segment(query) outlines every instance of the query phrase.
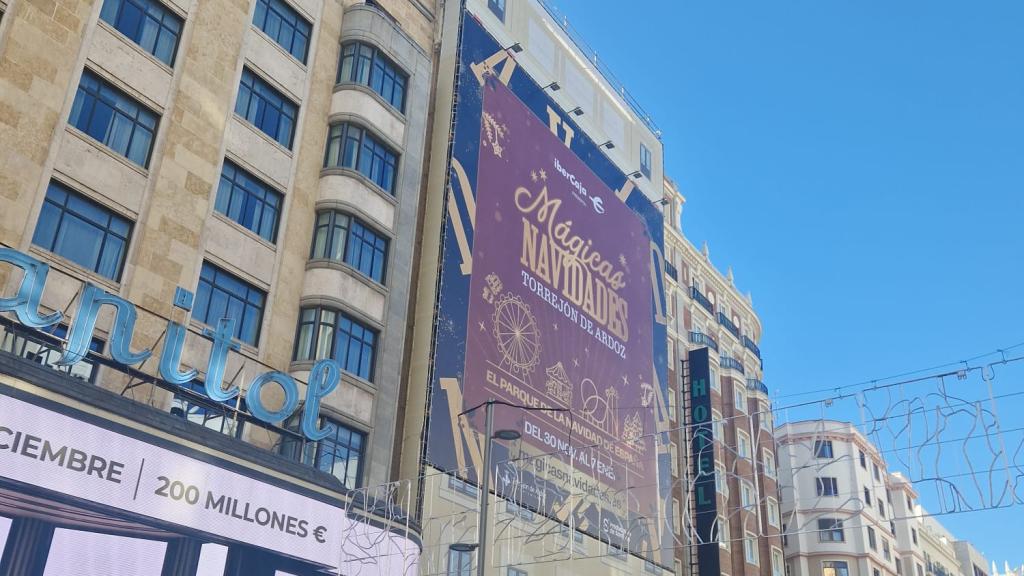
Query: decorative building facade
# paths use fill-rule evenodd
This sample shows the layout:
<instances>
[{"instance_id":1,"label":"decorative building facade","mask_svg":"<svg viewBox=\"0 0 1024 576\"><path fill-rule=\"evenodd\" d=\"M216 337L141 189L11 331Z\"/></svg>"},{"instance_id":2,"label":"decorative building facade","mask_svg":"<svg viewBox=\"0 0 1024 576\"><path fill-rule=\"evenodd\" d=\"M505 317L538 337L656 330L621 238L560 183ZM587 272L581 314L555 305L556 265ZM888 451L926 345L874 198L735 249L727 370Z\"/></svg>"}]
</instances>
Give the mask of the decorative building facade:
<instances>
[{"instance_id":1,"label":"decorative building facade","mask_svg":"<svg viewBox=\"0 0 1024 576\"><path fill-rule=\"evenodd\" d=\"M684 573L757 574L779 576L783 574L778 478L771 408L759 348L762 327L748 296L743 296L735 286L731 270L723 276L710 261L707 249L697 250L684 235L681 220L685 199L672 180L666 180L664 207L666 226L665 262L670 375L669 412L675 434L670 448L673 455L673 514L679 515L676 557ZM694 374L700 369L692 352L704 349L708 353L697 362L705 362L703 382ZM709 422L711 441L705 444L698 430L702 421ZM700 478L708 478L706 492Z\"/></svg>"},{"instance_id":2,"label":"decorative building facade","mask_svg":"<svg viewBox=\"0 0 1024 576\"><path fill-rule=\"evenodd\" d=\"M3 207L0 224L0 574L312 574L322 569L403 572L414 569L420 546L410 515L391 496L393 449L427 136L437 12L431 2L387 0L372 2L304 0L125 0L37 2L14 0L0 4L0 148Z\"/></svg>"}]
</instances>

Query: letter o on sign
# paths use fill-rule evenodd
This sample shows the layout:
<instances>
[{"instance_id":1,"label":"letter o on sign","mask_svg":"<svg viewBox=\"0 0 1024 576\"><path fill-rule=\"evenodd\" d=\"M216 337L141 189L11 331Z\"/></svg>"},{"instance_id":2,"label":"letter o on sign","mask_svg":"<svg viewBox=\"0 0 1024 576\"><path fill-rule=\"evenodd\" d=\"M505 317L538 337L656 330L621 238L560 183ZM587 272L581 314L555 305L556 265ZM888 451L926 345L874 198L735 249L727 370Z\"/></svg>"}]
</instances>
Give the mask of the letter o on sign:
<instances>
[{"instance_id":1,"label":"letter o on sign","mask_svg":"<svg viewBox=\"0 0 1024 576\"><path fill-rule=\"evenodd\" d=\"M299 394L297 386L293 378L282 372L274 371L261 374L252 382L246 395L247 406L251 414L260 420L270 423L276 423L285 419L293 413L297 407ZM271 412L263 405L261 395L262 388L269 383L274 383L281 387L285 397L282 405L278 410Z\"/></svg>"}]
</instances>

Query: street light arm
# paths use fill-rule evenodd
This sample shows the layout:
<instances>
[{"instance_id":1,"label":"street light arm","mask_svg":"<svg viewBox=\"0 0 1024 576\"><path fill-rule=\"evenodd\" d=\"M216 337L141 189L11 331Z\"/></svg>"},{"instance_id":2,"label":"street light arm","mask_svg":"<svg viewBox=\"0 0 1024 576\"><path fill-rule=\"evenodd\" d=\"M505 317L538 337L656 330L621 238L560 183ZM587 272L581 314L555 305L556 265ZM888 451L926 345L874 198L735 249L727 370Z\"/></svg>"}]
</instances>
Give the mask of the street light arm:
<instances>
[{"instance_id":1,"label":"street light arm","mask_svg":"<svg viewBox=\"0 0 1024 576\"><path fill-rule=\"evenodd\" d=\"M456 416L459 417L470 413L486 405L501 405L519 409L526 411L568 412L571 410L567 408L556 408L532 407L520 405L501 400L492 400L494 399L484 401L474 406L463 411Z\"/></svg>"}]
</instances>

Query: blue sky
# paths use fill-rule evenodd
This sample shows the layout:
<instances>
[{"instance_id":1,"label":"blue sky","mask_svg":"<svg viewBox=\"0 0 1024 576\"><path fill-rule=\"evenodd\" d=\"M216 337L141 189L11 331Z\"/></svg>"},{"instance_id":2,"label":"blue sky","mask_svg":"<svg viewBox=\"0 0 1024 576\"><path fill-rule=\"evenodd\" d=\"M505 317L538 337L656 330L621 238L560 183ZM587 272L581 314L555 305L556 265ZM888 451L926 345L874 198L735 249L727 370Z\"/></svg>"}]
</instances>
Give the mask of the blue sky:
<instances>
[{"instance_id":1,"label":"blue sky","mask_svg":"<svg viewBox=\"0 0 1024 576\"><path fill-rule=\"evenodd\" d=\"M1016 1L790 1L654 0L625 4L608 0L557 0L557 5L654 118L664 133L666 170L689 199L683 216L684 231L696 245L707 240L713 262L722 270L732 265L740 290L750 292L764 324L765 381L783 404L794 400L788 394L847 385L956 361L1024 341L1024 226L1024 3ZM957 537L973 540L992 560L1024 562L1018 529L1024 507L944 516L941 520ZM1024 413L1009 400L999 405L1003 428L1024 427ZM1020 391L1023 379L1006 369L996 391ZM976 373L964 384L964 397L978 397L983 383ZM856 419L856 411L837 405L829 417Z\"/></svg>"}]
</instances>

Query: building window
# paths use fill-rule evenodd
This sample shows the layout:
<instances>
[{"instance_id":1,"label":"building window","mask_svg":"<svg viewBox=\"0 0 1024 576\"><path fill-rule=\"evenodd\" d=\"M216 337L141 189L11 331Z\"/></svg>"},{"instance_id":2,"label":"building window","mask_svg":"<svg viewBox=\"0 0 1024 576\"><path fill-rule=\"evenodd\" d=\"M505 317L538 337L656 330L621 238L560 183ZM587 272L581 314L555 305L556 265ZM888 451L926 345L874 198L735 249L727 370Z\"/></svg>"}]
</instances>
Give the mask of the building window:
<instances>
[{"instance_id":1,"label":"building window","mask_svg":"<svg viewBox=\"0 0 1024 576\"><path fill-rule=\"evenodd\" d=\"M625 561L629 558L626 550L609 542L606 545L606 555L613 559L620 561Z\"/></svg>"},{"instance_id":2,"label":"building window","mask_svg":"<svg viewBox=\"0 0 1024 576\"><path fill-rule=\"evenodd\" d=\"M826 441L816 440L814 444L814 449L815 457L821 459L833 459L833 445L832 441Z\"/></svg>"},{"instance_id":3,"label":"building window","mask_svg":"<svg viewBox=\"0 0 1024 576\"><path fill-rule=\"evenodd\" d=\"M838 496L837 480L835 477L816 477L817 496Z\"/></svg>"},{"instance_id":4,"label":"building window","mask_svg":"<svg viewBox=\"0 0 1024 576\"><path fill-rule=\"evenodd\" d=\"M873 474L876 481L880 481L880 469L876 462L872 464L873 470Z\"/></svg>"},{"instance_id":5,"label":"building window","mask_svg":"<svg viewBox=\"0 0 1024 576\"><path fill-rule=\"evenodd\" d=\"M506 500L506 512L511 515L522 519L531 523L534 519L534 513L533 511L518 504L510 500Z\"/></svg>"},{"instance_id":6,"label":"building window","mask_svg":"<svg viewBox=\"0 0 1024 576\"><path fill-rule=\"evenodd\" d=\"M871 490L867 487L863 487L864 497L864 507L866 508L870 507L872 499L871 498Z\"/></svg>"},{"instance_id":7,"label":"building window","mask_svg":"<svg viewBox=\"0 0 1024 576\"><path fill-rule=\"evenodd\" d=\"M84 69L69 119L71 125L138 165L147 167L158 122L158 115L91 71Z\"/></svg>"},{"instance_id":8,"label":"building window","mask_svg":"<svg viewBox=\"0 0 1024 576\"><path fill-rule=\"evenodd\" d=\"M389 104L400 112L404 111L405 98L408 76L380 50L368 44L360 42L350 42L342 45L341 60L338 70L337 82L352 82L367 86L383 98Z\"/></svg>"},{"instance_id":9,"label":"building window","mask_svg":"<svg viewBox=\"0 0 1024 576\"><path fill-rule=\"evenodd\" d=\"M881 573L879 569L875 568L873 568L872 571L872 576L881 576Z\"/></svg>"},{"instance_id":10,"label":"building window","mask_svg":"<svg viewBox=\"0 0 1024 576\"><path fill-rule=\"evenodd\" d=\"M233 275L205 261L202 267L196 295L193 317L197 321L213 326L221 319L229 318L235 320L234 337L247 344L256 346L259 338L266 293Z\"/></svg>"},{"instance_id":11,"label":"building window","mask_svg":"<svg viewBox=\"0 0 1024 576\"><path fill-rule=\"evenodd\" d=\"M205 384L199 380L194 380L181 387L197 394L188 394L176 393L172 401L170 413L188 421L232 437L241 438L244 422L237 419L235 409L245 412L245 401L240 396L222 403L207 399L205 391Z\"/></svg>"},{"instance_id":12,"label":"building window","mask_svg":"<svg viewBox=\"0 0 1024 576\"><path fill-rule=\"evenodd\" d=\"M730 530L729 521L723 516L718 516L717 527L717 533L716 538L721 548L729 549L730 545Z\"/></svg>"},{"instance_id":13,"label":"building window","mask_svg":"<svg viewBox=\"0 0 1024 576\"><path fill-rule=\"evenodd\" d=\"M758 407L759 415L758 421L761 429L770 432L772 431L772 415L770 405L763 403L759 403Z\"/></svg>"},{"instance_id":14,"label":"building window","mask_svg":"<svg viewBox=\"0 0 1024 576\"><path fill-rule=\"evenodd\" d=\"M710 367L709 373L710 375L710 381L711 389L718 391L722 390L721 389L721 384L716 367Z\"/></svg>"},{"instance_id":15,"label":"building window","mask_svg":"<svg viewBox=\"0 0 1024 576\"><path fill-rule=\"evenodd\" d=\"M725 434L724 421L721 414L714 410L712 410L712 431L714 440L721 442L725 442Z\"/></svg>"},{"instance_id":16,"label":"building window","mask_svg":"<svg viewBox=\"0 0 1024 576\"><path fill-rule=\"evenodd\" d=\"M756 500L753 487L749 482L741 481L741 504L743 508L752 508L755 504L755 500Z\"/></svg>"},{"instance_id":17,"label":"building window","mask_svg":"<svg viewBox=\"0 0 1024 576\"><path fill-rule=\"evenodd\" d=\"M914 545L918 544L918 537L916 529L912 528L911 527L911 531L912 541Z\"/></svg>"},{"instance_id":18,"label":"building window","mask_svg":"<svg viewBox=\"0 0 1024 576\"><path fill-rule=\"evenodd\" d=\"M393 194L397 169L397 154L366 130L348 123L331 125L326 149L325 168L337 167L355 170L362 174L386 192Z\"/></svg>"},{"instance_id":19,"label":"building window","mask_svg":"<svg viewBox=\"0 0 1024 576\"><path fill-rule=\"evenodd\" d=\"M847 562L843 561L822 561L822 576L849 576L849 571Z\"/></svg>"},{"instance_id":20,"label":"building window","mask_svg":"<svg viewBox=\"0 0 1024 576\"><path fill-rule=\"evenodd\" d=\"M448 480L448 486L450 490L476 498L479 492L477 487L453 475L449 475Z\"/></svg>"},{"instance_id":21,"label":"building window","mask_svg":"<svg viewBox=\"0 0 1024 576\"><path fill-rule=\"evenodd\" d=\"M371 229L358 219L337 211L324 211L318 213L311 253L311 258L320 258L346 262L367 277L379 283L383 283L388 249L388 240Z\"/></svg>"},{"instance_id":22,"label":"building window","mask_svg":"<svg viewBox=\"0 0 1024 576\"><path fill-rule=\"evenodd\" d=\"M504 22L505 18L506 0L488 0L488 7L493 14L501 21Z\"/></svg>"},{"instance_id":23,"label":"building window","mask_svg":"<svg viewBox=\"0 0 1024 576\"><path fill-rule=\"evenodd\" d=\"M95 362L87 357L69 367L56 364L63 355L61 344L51 343L33 334L10 331L0 323L0 350L29 360L87 382L95 383L97 370ZM103 352L104 340L94 337L90 340L89 351L99 354ZM67 339L67 325L57 325L52 330L52 336L62 339Z\"/></svg>"},{"instance_id":24,"label":"building window","mask_svg":"<svg viewBox=\"0 0 1024 576\"><path fill-rule=\"evenodd\" d=\"M182 26L182 19L173 13L156 0L105 0L102 7L100 17L142 48L169 66L173 66Z\"/></svg>"},{"instance_id":25,"label":"building window","mask_svg":"<svg viewBox=\"0 0 1024 576\"><path fill-rule=\"evenodd\" d=\"M640 143L640 170L643 175L649 179L652 177L652 155L650 149L648 149L644 143Z\"/></svg>"},{"instance_id":26,"label":"building window","mask_svg":"<svg viewBox=\"0 0 1024 576\"><path fill-rule=\"evenodd\" d=\"M867 527L868 544L871 550L877 550L877 544L875 532L872 527Z\"/></svg>"},{"instance_id":27,"label":"building window","mask_svg":"<svg viewBox=\"0 0 1024 576\"><path fill-rule=\"evenodd\" d=\"M340 363L342 368L352 374L369 381L373 381L377 332L345 313L325 307L305 307L300 312L300 319L294 357L296 361L305 361L332 358Z\"/></svg>"},{"instance_id":28,"label":"building window","mask_svg":"<svg viewBox=\"0 0 1024 576\"><path fill-rule=\"evenodd\" d=\"M235 113L242 117L258 129L285 147L291 150L298 111L298 106L247 67L243 69L238 95L235 106Z\"/></svg>"},{"instance_id":29,"label":"building window","mask_svg":"<svg viewBox=\"0 0 1024 576\"><path fill-rule=\"evenodd\" d=\"M367 435L332 419L321 417L318 424L321 428L332 424L336 427L333 434L317 442L301 442L301 460L305 465L313 466L338 478L346 489L355 489L361 487L362 467ZM298 459L300 441L295 440L282 444L282 453ZM297 417L292 425L298 425Z\"/></svg>"},{"instance_id":30,"label":"building window","mask_svg":"<svg viewBox=\"0 0 1024 576\"><path fill-rule=\"evenodd\" d=\"M728 493L727 473L723 465L716 465L715 476L716 492L727 497Z\"/></svg>"},{"instance_id":31,"label":"building window","mask_svg":"<svg viewBox=\"0 0 1024 576\"><path fill-rule=\"evenodd\" d=\"M924 576L924 569L922 565L921 564L917 564L916 566L917 576Z\"/></svg>"},{"instance_id":32,"label":"building window","mask_svg":"<svg viewBox=\"0 0 1024 576\"><path fill-rule=\"evenodd\" d=\"M771 572L772 576L783 576L784 557L782 551L776 548L771 548Z\"/></svg>"},{"instance_id":33,"label":"building window","mask_svg":"<svg viewBox=\"0 0 1024 576\"><path fill-rule=\"evenodd\" d=\"M468 551L460 551L449 549L448 554L447 576L473 576L472 552Z\"/></svg>"},{"instance_id":34,"label":"building window","mask_svg":"<svg viewBox=\"0 0 1024 576\"><path fill-rule=\"evenodd\" d=\"M881 499L877 499L877 507L880 515L884 520L885 516L885 507L884 503Z\"/></svg>"},{"instance_id":35,"label":"building window","mask_svg":"<svg viewBox=\"0 0 1024 576\"><path fill-rule=\"evenodd\" d=\"M753 565L758 565L759 561L758 554L757 536L753 533L747 532L745 536L743 544L744 546L744 557L746 562Z\"/></svg>"},{"instance_id":36,"label":"building window","mask_svg":"<svg viewBox=\"0 0 1024 576\"><path fill-rule=\"evenodd\" d=\"M773 527L779 527L779 523L780 517L778 504L776 500L772 498L768 498L766 501L766 513L768 524Z\"/></svg>"},{"instance_id":37,"label":"building window","mask_svg":"<svg viewBox=\"0 0 1024 576\"><path fill-rule=\"evenodd\" d=\"M859 449L858 451L859 453L859 461L862 468L867 469L866 459L866 455L864 451Z\"/></svg>"},{"instance_id":38,"label":"building window","mask_svg":"<svg viewBox=\"0 0 1024 576\"><path fill-rule=\"evenodd\" d=\"M737 438L737 453L740 458L751 459L751 448L749 436L741 430L737 430L736 434Z\"/></svg>"},{"instance_id":39,"label":"building window","mask_svg":"<svg viewBox=\"0 0 1024 576\"><path fill-rule=\"evenodd\" d=\"M312 25L283 0L257 0L253 23L261 30L299 61L305 64L307 57Z\"/></svg>"},{"instance_id":40,"label":"building window","mask_svg":"<svg viewBox=\"0 0 1024 576\"><path fill-rule=\"evenodd\" d=\"M736 380L733 380L734 384L734 400L735 410L738 412L746 413L747 409L746 402L746 395L744 390Z\"/></svg>"},{"instance_id":41,"label":"building window","mask_svg":"<svg viewBox=\"0 0 1024 576\"><path fill-rule=\"evenodd\" d=\"M775 454L767 450L763 451L762 459L764 474L770 478L776 478Z\"/></svg>"},{"instance_id":42,"label":"building window","mask_svg":"<svg viewBox=\"0 0 1024 576\"><path fill-rule=\"evenodd\" d=\"M842 519L830 518L819 518L817 522L819 535L819 542L844 542L845 538Z\"/></svg>"},{"instance_id":43,"label":"building window","mask_svg":"<svg viewBox=\"0 0 1024 576\"><path fill-rule=\"evenodd\" d=\"M524 570L517 568L512 567L508 567L506 576L528 576L528 572Z\"/></svg>"},{"instance_id":44,"label":"building window","mask_svg":"<svg viewBox=\"0 0 1024 576\"><path fill-rule=\"evenodd\" d=\"M782 543L784 547L788 547L788 539L787 526L783 523L781 530L781 535Z\"/></svg>"},{"instance_id":45,"label":"building window","mask_svg":"<svg viewBox=\"0 0 1024 576\"><path fill-rule=\"evenodd\" d=\"M56 181L50 181L33 237L32 243L102 276L118 282L122 274L131 228L129 221L115 214L106 208L80 195Z\"/></svg>"},{"instance_id":46,"label":"building window","mask_svg":"<svg viewBox=\"0 0 1024 576\"><path fill-rule=\"evenodd\" d=\"M247 171L228 160L224 161L214 209L273 244L276 240L282 203L282 195Z\"/></svg>"},{"instance_id":47,"label":"building window","mask_svg":"<svg viewBox=\"0 0 1024 576\"><path fill-rule=\"evenodd\" d=\"M883 538L882 541L882 546L883 556L886 561L891 560L891 552L890 545L889 541Z\"/></svg>"}]
</instances>

